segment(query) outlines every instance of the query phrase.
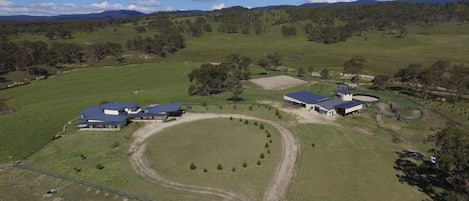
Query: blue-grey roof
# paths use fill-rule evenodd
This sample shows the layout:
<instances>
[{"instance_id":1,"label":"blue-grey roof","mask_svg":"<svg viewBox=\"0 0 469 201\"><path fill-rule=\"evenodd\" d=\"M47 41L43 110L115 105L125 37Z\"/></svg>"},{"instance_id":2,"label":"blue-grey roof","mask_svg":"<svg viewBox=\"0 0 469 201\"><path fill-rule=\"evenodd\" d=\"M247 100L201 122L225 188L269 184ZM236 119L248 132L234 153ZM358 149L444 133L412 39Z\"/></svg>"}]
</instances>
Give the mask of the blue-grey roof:
<instances>
[{"instance_id":1,"label":"blue-grey roof","mask_svg":"<svg viewBox=\"0 0 469 201\"><path fill-rule=\"evenodd\" d=\"M83 110L79 112L81 114L85 116L90 116L94 115L101 114L104 112L102 108L98 106L91 106L87 108L86 108Z\"/></svg>"},{"instance_id":2,"label":"blue-grey roof","mask_svg":"<svg viewBox=\"0 0 469 201\"><path fill-rule=\"evenodd\" d=\"M126 108L137 108L138 106L138 105L134 103L122 102L112 102L108 103L102 104L99 106L104 109L113 110L122 110Z\"/></svg>"},{"instance_id":3,"label":"blue-grey roof","mask_svg":"<svg viewBox=\"0 0 469 201\"><path fill-rule=\"evenodd\" d=\"M145 113L150 113L157 114L171 112L176 112L180 110L182 105L182 103L177 103L173 104L167 104L151 106L144 108Z\"/></svg>"},{"instance_id":4,"label":"blue-grey roof","mask_svg":"<svg viewBox=\"0 0 469 201\"><path fill-rule=\"evenodd\" d=\"M327 100L328 98L323 96L306 91L297 91L299 92L295 92L287 94L285 95L292 98L303 102L309 104L315 104L319 102Z\"/></svg>"},{"instance_id":5,"label":"blue-grey roof","mask_svg":"<svg viewBox=\"0 0 469 201\"><path fill-rule=\"evenodd\" d=\"M362 102L353 101L350 101L343 103L336 106L336 108L341 108L345 109L357 106L362 104Z\"/></svg>"},{"instance_id":6,"label":"blue-grey roof","mask_svg":"<svg viewBox=\"0 0 469 201\"><path fill-rule=\"evenodd\" d=\"M339 105L345 102L338 98L335 99L331 99L317 103L318 106L319 104L319 106L328 110L332 110L337 106L335 105Z\"/></svg>"},{"instance_id":7,"label":"blue-grey roof","mask_svg":"<svg viewBox=\"0 0 469 201\"><path fill-rule=\"evenodd\" d=\"M344 90L336 90L336 92L349 95L349 94L353 94L351 92Z\"/></svg>"}]
</instances>

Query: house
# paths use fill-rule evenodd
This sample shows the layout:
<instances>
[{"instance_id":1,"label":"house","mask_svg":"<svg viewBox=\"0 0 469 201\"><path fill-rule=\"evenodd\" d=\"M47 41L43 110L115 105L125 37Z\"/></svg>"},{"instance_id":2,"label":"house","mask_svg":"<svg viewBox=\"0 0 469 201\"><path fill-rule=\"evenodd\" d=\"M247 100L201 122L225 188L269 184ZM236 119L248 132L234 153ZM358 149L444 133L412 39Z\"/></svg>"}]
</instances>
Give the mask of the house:
<instances>
[{"instance_id":1,"label":"house","mask_svg":"<svg viewBox=\"0 0 469 201\"><path fill-rule=\"evenodd\" d=\"M85 109L80 112L82 116L77 126L82 129L103 129L118 130L129 123L128 114L131 113L138 113L140 110L137 104L132 103L120 102L109 102L111 103L106 103L99 106L92 106Z\"/></svg>"},{"instance_id":2,"label":"house","mask_svg":"<svg viewBox=\"0 0 469 201\"><path fill-rule=\"evenodd\" d=\"M306 91L301 91L285 94L283 98L285 103L289 105L292 105L307 108L305 109L309 111L313 110L321 114L328 116L334 115L338 113L344 115L356 112L362 109L362 102L352 101L353 94L347 91L343 90L337 90L337 95L341 98L335 98L331 99L323 96Z\"/></svg>"},{"instance_id":3,"label":"house","mask_svg":"<svg viewBox=\"0 0 469 201\"><path fill-rule=\"evenodd\" d=\"M178 103L174 104L169 104L155 105L149 106L145 108L140 112L139 113L130 115L131 119L134 120L157 120L164 121L172 117L178 117L183 116L181 115L185 113L185 111L181 109L182 105L182 103Z\"/></svg>"},{"instance_id":4,"label":"house","mask_svg":"<svg viewBox=\"0 0 469 201\"><path fill-rule=\"evenodd\" d=\"M158 105L153 105L142 109L136 103L118 102L112 102L108 103L105 103L98 106L93 106L86 108L79 112L82 116L77 126L82 130L119 130L131 121L146 120L150 120L165 121L172 117L180 117L185 111L181 109L182 103Z\"/></svg>"}]
</instances>

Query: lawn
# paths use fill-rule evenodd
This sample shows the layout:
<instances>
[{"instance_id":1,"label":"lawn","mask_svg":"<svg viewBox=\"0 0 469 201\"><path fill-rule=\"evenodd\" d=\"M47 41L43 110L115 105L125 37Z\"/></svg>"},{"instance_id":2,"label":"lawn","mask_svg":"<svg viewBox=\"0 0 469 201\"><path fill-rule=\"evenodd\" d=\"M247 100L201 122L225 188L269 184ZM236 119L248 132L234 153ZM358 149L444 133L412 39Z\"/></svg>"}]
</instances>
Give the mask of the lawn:
<instances>
[{"instance_id":1,"label":"lawn","mask_svg":"<svg viewBox=\"0 0 469 201\"><path fill-rule=\"evenodd\" d=\"M308 200L312 198L316 200L358 200L362 201L371 200L420 200L428 198L417 189L400 183L396 176L397 172L393 167L397 157L396 152L406 149L423 152L416 145L402 144L394 144L391 140L391 134L377 128L372 116L366 112L356 116L340 117L336 126L324 125L301 125L291 128L301 140L301 149L296 177L291 185L287 200ZM315 144L314 149L311 143Z\"/></svg>"},{"instance_id":2,"label":"lawn","mask_svg":"<svg viewBox=\"0 0 469 201\"><path fill-rule=\"evenodd\" d=\"M147 140L147 156L150 164L157 172L167 179L185 184L217 188L241 194L253 200L261 200L269 182L273 179L275 169L280 161L282 151L279 134L270 126L264 123L265 129L260 129L261 122L248 121L248 125L244 120L225 118L227 119L218 119L202 120L169 128ZM194 170L189 169L192 162L198 167ZM266 129L271 133L271 138L266 137ZM217 169L218 164L222 166L222 170ZM261 161L261 165L257 165L257 160ZM242 167L244 163L248 164L246 168ZM260 159L261 153L266 158ZM265 144L270 145L266 149Z\"/></svg>"}]
</instances>

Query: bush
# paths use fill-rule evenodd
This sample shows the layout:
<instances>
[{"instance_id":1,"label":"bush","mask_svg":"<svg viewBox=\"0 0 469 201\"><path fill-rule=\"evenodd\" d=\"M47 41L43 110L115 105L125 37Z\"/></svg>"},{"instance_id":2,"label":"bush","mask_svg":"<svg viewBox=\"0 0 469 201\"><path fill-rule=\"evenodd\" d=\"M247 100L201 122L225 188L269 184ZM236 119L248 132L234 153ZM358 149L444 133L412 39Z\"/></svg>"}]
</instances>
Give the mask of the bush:
<instances>
[{"instance_id":1,"label":"bush","mask_svg":"<svg viewBox=\"0 0 469 201\"><path fill-rule=\"evenodd\" d=\"M242 122L242 119L240 117L239 121Z\"/></svg>"},{"instance_id":2,"label":"bush","mask_svg":"<svg viewBox=\"0 0 469 201\"><path fill-rule=\"evenodd\" d=\"M269 133L267 133L267 138L271 138L271 134Z\"/></svg>"},{"instance_id":3,"label":"bush","mask_svg":"<svg viewBox=\"0 0 469 201\"><path fill-rule=\"evenodd\" d=\"M112 142L111 148L115 148L119 146L121 144L118 142L114 142L113 144Z\"/></svg>"},{"instance_id":4,"label":"bush","mask_svg":"<svg viewBox=\"0 0 469 201\"><path fill-rule=\"evenodd\" d=\"M193 170L195 170L197 168L195 164L193 163L190 164L190 169Z\"/></svg>"},{"instance_id":5,"label":"bush","mask_svg":"<svg viewBox=\"0 0 469 201\"><path fill-rule=\"evenodd\" d=\"M247 168L247 163L245 161L242 165L243 168Z\"/></svg>"},{"instance_id":6,"label":"bush","mask_svg":"<svg viewBox=\"0 0 469 201\"><path fill-rule=\"evenodd\" d=\"M233 118L234 117L230 116L230 120L233 120Z\"/></svg>"},{"instance_id":7,"label":"bush","mask_svg":"<svg viewBox=\"0 0 469 201\"><path fill-rule=\"evenodd\" d=\"M257 121L253 123L255 124L253 125L257 126L258 125Z\"/></svg>"},{"instance_id":8,"label":"bush","mask_svg":"<svg viewBox=\"0 0 469 201\"><path fill-rule=\"evenodd\" d=\"M252 111L253 109L253 107L251 106L249 106L249 110Z\"/></svg>"},{"instance_id":9,"label":"bush","mask_svg":"<svg viewBox=\"0 0 469 201\"><path fill-rule=\"evenodd\" d=\"M263 131L264 127L264 124L261 123L260 125L260 129L262 129Z\"/></svg>"},{"instance_id":10,"label":"bush","mask_svg":"<svg viewBox=\"0 0 469 201\"><path fill-rule=\"evenodd\" d=\"M232 169L232 172L235 172L236 170L234 166Z\"/></svg>"},{"instance_id":11,"label":"bush","mask_svg":"<svg viewBox=\"0 0 469 201\"><path fill-rule=\"evenodd\" d=\"M269 140L269 143L272 144L272 140Z\"/></svg>"},{"instance_id":12,"label":"bush","mask_svg":"<svg viewBox=\"0 0 469 201\"><path fill-rule=\"evenodd\" d=\"M264 153L261 153L260 155L260 159L264 159L265 157Z\"/></svg>"},{"instance_id":13,"label":"bush","mask_svg":"<svg viewBox=\"0 0 469 201\"><path fill-rule=\"evenodd\" d=\"M268 149L267 152L270 156L270 149Z\"/></svg>"},{"instance_id":14,"label":"bush","mask_svg":"<svg viewBox=\"0 0 469 201\"><path fill-rule=\"evenodd\" d=\"M276 109L275 115L279 116L280 114L278 109Z\"/></svg>"},{"instance_id":15,"label":"bush","mask_svg":"<svg viewBox=\"0 0 469 201\"><path fill-rule=\"evenodd\" d=\"M208 171L205 167L203 170L204 173L207 173Z\"/></svg>"},{"instance_id":16,"label":"bush","mask_svg":"<svg viewBox=\"0 0 469 201\"><path fill-rule=\"evenodd\" d=\"M77 167L74 167L73 170L78 173L79 172L81 172L81 168Z\"/></svg>"},{"instance_id":17,"label":"bush","mask_svg":"<svg viewBox=\"0 0 469 201\"><path fill-rule=\"evenodd\" d=\"M104 169L104 166L103 165L98 163L96 166L96 168L100 170Z\"/></svg>"},{"instance_id":18,"label":"bush","mask_svg":"<svg viewBox=\"0 0 469 201\"><path fill-rule=\"evenodd\" d=\"M269 143L265 143L265 148L269 148Z\"/></svg>"},{"instance_id":19,"label":"bush","mask_svg":"<svg viewBox=\"0 0 469 201\"><path fill-rule=\"evenodd\" d=\"M223 108L222 104L221 106L220 104L219 109L222 110Z\"/></svg>"},{"instance_id":20,"label":"bush","mask_svg":"<svg viewBox=\"0 0 469 201\"><path fill-rule=\"evenodd\" d=\"M278 115L278 118L281 119L283 117L280 115Z\"/></svg>"},{"instance_id":21,"label":"bush","mask_svg":"<svg viewBox=\"0 0 469 201\"><path fill-rule=\"evenodd\" d=\"M244 122L246 125L249 124L248 120L245 120Z\"/></svg>"},{"instance_id":22,"label":"bush","mask_svg":"<svg viewBox=\"0 0 469 201\"><path fill-rule=\"evenodd\" d=\"M261 161L259 159L257 162L258 167L259 166L261 165Z\"/></svg>"},{"instance_id":23,"label":"bush","mask_svg":"<svg viewBox=\"0 0 469 201\"><path fill-rule=\"evenodd\" d=\"M86 159L87 157L87 155L85 154L80 154L81 159Z\"/></svg>"},{"instance_id":24,"label":"bush","mask_svg":"<svg viewBox=\"0 0 469 201\"><path fill-rule=\"evenodd\" d=\"M219 163L217 166L217 170L221 171L222 169L223 171L223 168L221 164Z\"/></svg>"}]
</instances>

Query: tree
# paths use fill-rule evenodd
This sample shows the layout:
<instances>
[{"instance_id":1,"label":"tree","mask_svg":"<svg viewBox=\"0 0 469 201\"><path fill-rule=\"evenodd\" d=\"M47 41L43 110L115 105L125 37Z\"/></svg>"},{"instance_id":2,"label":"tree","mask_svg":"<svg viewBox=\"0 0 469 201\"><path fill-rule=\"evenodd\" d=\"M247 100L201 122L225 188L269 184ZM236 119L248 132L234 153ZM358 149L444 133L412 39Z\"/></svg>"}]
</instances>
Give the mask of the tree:
<instances>
[{"instance_id":1,"label":"tree","mask_svg":"<svg viewBox=\"0 0 469 201\"><path fill-rule=\"evenodd\" d=\"M239 97L243 92L243 86L240 80L235 76L229 74L228 77L225 82L226 82L225 85L228 91L229 91L233 94L232 99L232 100L236 101L240 99Z\"/></svg>"},{"instance_id":2,"label":"tree","mask_svg":"<svg viewBox=\"0 0 469 201\"><path fill-rule=\"evenodd\" d=\"M304 75L305 71L303 67L300 67L297 74L298 77L304 77Z\"/></svg>"},{"instance_id":3,"label":"tree","mask_svg":"<svg viewBox=\"0 0 469 201\"><path fill-rule=\"evenodd\" d=\"M231 54L226 58L225 62L222 62L229 68L230 68L234 75L240 80L245 80L249 79L250 72L249 70L249 66L251 63L251 59L245 56L241 56L237 54Z\"/></svg>"},{"instance_id":4,"label":"tree","mask_svg":"<svg viewBox=\"0 0 469 201\"><path fill-rule=\"evenodd\" d=\"M363 68L363 67L366 62L365 58L361 56L356 56L351 59L345 62L344 65L344 69L343 71L344 73L356 75L362 72Z\"/></svg>"},{"instance_id":5,"label":"tree","mask_svg":"<svg viewBox=\"0 0 469 201\"><path fill-rule=\"evenodd\" d=\"M376 75L372 81L373 85L373 86L379 89L383 90L387 88L387 85L391 79L391 76L387 75Z\"/></svg>"},{"instance_id":6,"label":"tree","mask_svg":"<svg viewBox=\"0 0 469 201\"><path fill-rule=\"evenodd\" d=\"M190 170L195 170L197 168L195 164L193 163L191 163L190 166Z\"/></svg>"},{"instance_id":7,"label":"tree","mask_svg":"<svg viewBox=\"0 0 469 201\"><path fill-rule=\"evenodd\" d=\"M444 129L437 133L436 149L429 150L436 155L436 168L447 175L446 181L450 184L445 190L447 191L442 196L447 200L469 200L469 156L468 158L469 150L469 131L451 124L448 128Z\"/></svg>"},{"instance_id":8,"label":"tree","mask_svg":"<svg viewBox=\"0 0 469 201\"><path fill-rule=\"evenodd\" d=\"M329 78L329 70L327 68L323 68L320 73L320 78L326 80Z\"/></svg>"},{"instance_id":9,"label":"tree","mask_svg":"<svg viewBox=\"0 0 469 201\"><path fill-rule=\"evenodd\" d=\"M313 66L309 66L308 69L309 77L308 75L309 79L312 79L312 74L314 71L314 67Z\"/></svg>"},{"instance_id":10,"label":"tree","mask_svg":"<svg viewBox=\"0 0 469 201\"><path fill-rule=\"evenodd\" d=\"M222 169L223 171L223 168L221 164L219 163L217 166L217 170L221 171Z\"/></svg>"}]
</instances>

